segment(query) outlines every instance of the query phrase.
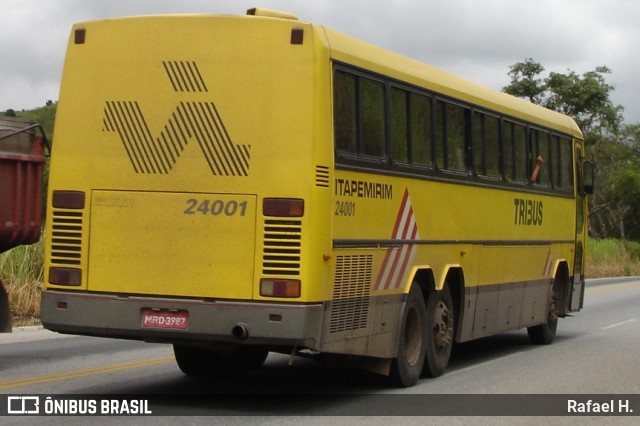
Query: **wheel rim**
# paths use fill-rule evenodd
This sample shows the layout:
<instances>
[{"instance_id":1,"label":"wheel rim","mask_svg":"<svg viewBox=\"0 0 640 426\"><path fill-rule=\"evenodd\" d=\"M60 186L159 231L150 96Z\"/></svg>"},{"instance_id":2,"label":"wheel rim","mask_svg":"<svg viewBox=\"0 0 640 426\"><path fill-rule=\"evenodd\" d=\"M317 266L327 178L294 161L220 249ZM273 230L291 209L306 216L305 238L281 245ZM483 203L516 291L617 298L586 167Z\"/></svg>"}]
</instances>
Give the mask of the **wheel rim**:
<instances>
[{"instance_id":1,"label":"wheel rim","mask_svg":"<svg viewBox=\"0 0 640 426\"><path fill-rule=\"evenodd\" d=\"M437 305L434 314L434 324L433 331L434 345L438 354L446 353L451 346L453 337L453 326L452 328L453 321L451 311L444 301L440 300Z\"/></svg>"}]
</instances>

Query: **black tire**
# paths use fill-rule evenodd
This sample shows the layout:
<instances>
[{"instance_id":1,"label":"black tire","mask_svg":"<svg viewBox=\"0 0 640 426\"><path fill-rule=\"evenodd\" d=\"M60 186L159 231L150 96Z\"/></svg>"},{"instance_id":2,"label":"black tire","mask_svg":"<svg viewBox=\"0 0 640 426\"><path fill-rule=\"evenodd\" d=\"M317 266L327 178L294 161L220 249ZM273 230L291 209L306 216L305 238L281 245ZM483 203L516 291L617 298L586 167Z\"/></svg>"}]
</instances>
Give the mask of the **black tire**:
<instances>
[{"instance_id":1,"label":"black tire","mask_svg":"<svg viewBox=\"0 0 640 426\"><path fill-rule=\"evenodd\" d=\"M539 345L547 345L552 343L556 335L558 321L557 302L557 295L556 291L557 283L557 278L552 286L551 294L548 306L547 316L547 320L545 323L533 326L527 328L529 339L531 343Z\"/></svg>"},{"instance_id":2,"label":"black tire","mask_svg":"<svg viewBox=\"0 0 640 426\"><path fill-rule=\"evenodd\" d=\"M427 311L425 301L420 287L414 283L407 297L400 325L400 336L398 344L398 348L397 357L393 359L389 378L390 382L393 386L406 388L415 385L420 377L424 363L427 344Z\"/></svg>"},{"instance_id":3,"label":"black tire","mask_svg":"<svg viewBox=\"0 0 640 426\"><path fill-rule=\"evenodd\" d=\"M430 293L427 302L427 342L425 362L423 371L423 375L429 377L437 377L442 375L446 369L448 365L454 341L454 315L452 297L449 289L446 285L441 291L434 291Z\"/></svg>"},{"instance_id":4,"label":"black tire","mask_svg":"<svg viewBox=\"0 0 640 426\"><path fill-rule=\"evenodd\" d=\"M0 333L8 333L12 331L12 319L10 311L9 300L7 292L6 292L2 281L0 279Z\"/></svg>"},{"instance_id":5,"label":"black tire","mask_svg":"<svg viewBox=\"0 0 640 426\"><path fill-rule=\"evenodd\" d=\"M267 357L268 353L267 349L261 346L247 346L235 345L213 349L209 349L191 346L174 344L173 346L175 359L181 371L185 374L191 376L213 376L224 377L237 376L245 374L251 370L259 368L263 364Z\"/></svg>"}]
</instances>

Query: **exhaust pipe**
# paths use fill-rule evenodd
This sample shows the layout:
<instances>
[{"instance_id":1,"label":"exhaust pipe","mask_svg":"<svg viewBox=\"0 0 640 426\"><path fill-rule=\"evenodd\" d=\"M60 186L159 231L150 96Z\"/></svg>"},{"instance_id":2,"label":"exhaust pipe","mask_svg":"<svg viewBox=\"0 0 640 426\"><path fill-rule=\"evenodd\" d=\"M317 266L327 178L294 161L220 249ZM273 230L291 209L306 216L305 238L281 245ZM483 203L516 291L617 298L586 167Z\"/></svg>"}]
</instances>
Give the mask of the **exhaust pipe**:
<instances>
[{"instance_id":1,"label":"exhaust pipe","mask_svg":"<svg viewBox=\"0 0 640 426\"><path fill-rule=\"evenodd\" d=\"M244 340L248 338L249 336L249 331L248 326L244 323L239 323L233 327L231 332L232 336L240 340Z\"/></svg>"}]
</instances>

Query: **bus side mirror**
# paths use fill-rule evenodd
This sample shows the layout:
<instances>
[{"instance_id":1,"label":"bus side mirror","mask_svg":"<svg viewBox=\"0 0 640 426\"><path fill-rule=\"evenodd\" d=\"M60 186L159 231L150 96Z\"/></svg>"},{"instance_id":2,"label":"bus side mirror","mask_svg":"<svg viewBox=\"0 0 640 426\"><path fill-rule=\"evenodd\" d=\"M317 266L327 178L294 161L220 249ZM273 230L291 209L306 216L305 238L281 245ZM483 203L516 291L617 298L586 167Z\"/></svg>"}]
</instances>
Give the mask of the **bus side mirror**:
<instances>
[{"instance_id":1,"label":"bus side mirror","mask_svg":"<svg viewBox=\"0 0 640 426\"><path fill-rule=\"evenodd\" d=\"M593 162L589 161L585 161L583 164L583 176L582 178L583 186L581 189L583 195L591 195L594 193L595 181L595 166Z\"/></svg>"}]
</instances>

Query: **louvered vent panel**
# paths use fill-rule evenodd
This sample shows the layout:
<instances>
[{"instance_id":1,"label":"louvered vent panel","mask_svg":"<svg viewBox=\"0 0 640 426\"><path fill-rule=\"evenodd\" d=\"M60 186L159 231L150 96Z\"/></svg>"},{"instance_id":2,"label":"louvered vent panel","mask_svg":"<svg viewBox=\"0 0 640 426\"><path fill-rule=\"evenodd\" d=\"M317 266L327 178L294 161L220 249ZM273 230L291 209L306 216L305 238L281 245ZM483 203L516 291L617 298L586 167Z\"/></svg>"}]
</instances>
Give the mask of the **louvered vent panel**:
<instances>
[{"instance_id":1,"label":"louvered vent panel","mask_svg":"<svg viewBox=\"0 0 640 426\"><path fill-rule=\"evenodd\" d=\"M52 224L51 247L51 263L58 265L81 265L82 247L83 219L81 212L75 211L66 211L58 210L53 212Z\"/></svg>"},{"instance_id":2,"label":"louvered vent panel","mask_svg":"<svg viewBox=\"0 0 640 426\"><path fill-rule=\"evenodd\" d=\"M302 230L301 221L295 220L280 219L278 220L266 220L264 226L263 262L262 267L262 275L288 276L300 276L301 240Z\"/></svg>"},{"instance_id":3,"label":"louvered vent panel","mask_svg":"<svg viewBox=\"0 0 640 426\"><path fill-rule=\"evenodd\" d=\"M321 187L329 187L330 181L330 172L328 167L324 166L318 166L320 165L316 166L316 186Z\"/></svg>"},{"instance_id":4,"label":"louvered vent panel","mask_svg":"<svg viewBox=\"0 0 640 426\"><path fill-rule=\"evenodd\" d=\"M368 324L373 259L373 255L353 255L351 256L337 256L336 263L336 273L334 285L333 299L331 307L329 333L336 333L344 331L366 328Z\"/></svg>"}]
</instances>

